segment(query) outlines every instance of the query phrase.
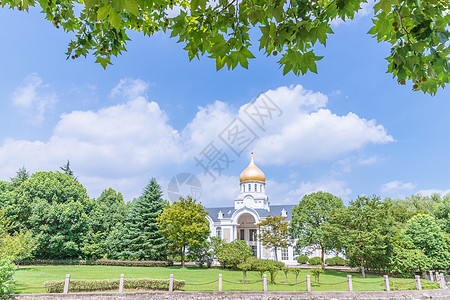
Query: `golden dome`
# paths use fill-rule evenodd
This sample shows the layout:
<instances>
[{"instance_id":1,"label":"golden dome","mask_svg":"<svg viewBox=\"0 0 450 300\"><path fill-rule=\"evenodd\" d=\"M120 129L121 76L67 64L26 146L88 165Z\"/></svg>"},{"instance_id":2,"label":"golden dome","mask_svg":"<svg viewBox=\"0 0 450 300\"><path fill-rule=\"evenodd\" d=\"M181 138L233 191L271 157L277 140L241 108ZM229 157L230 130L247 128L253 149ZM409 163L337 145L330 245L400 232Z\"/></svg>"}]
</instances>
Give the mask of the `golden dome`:
<instances>
[{"instance_id":1,"label":"golden dome","mask_svg":"<svg viewBox=\"0 0 450 300\"><path fill-rule=\"evenodd\" d=\"M265 182L265 174L256 166L254 162L253 153L251 155L251 161L247 168L241 173L240 178L240 182L255 181Z\"/></svg>"}]
</instances>

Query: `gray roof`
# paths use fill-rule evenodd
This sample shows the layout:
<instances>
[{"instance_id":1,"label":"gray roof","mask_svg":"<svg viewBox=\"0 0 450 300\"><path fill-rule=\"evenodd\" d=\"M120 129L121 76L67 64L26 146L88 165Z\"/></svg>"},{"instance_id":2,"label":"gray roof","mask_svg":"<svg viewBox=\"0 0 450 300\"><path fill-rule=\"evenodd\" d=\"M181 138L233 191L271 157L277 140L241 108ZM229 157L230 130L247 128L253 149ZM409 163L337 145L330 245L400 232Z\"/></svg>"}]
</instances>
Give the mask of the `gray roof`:
<instances>
[{"instance_id":1,"label":"gray roof","mask_svg":"<svg viewBox=\"0 0 450 300\"><path fill-rule=\"evenodd\" d=\"M270 212L264 209L254 209L260 217L267 217L268 215L275 216L280 216L283 209L287 212L287 220L290 221L292 214L292 210L295 205L270 205ZM220 219L218 217L218 213L222 211L224 218L230 218L236 210L234 207L217 207L215 208L205 208L205 209L214 222L220 222Z\"/></svg>"}]
</instances>

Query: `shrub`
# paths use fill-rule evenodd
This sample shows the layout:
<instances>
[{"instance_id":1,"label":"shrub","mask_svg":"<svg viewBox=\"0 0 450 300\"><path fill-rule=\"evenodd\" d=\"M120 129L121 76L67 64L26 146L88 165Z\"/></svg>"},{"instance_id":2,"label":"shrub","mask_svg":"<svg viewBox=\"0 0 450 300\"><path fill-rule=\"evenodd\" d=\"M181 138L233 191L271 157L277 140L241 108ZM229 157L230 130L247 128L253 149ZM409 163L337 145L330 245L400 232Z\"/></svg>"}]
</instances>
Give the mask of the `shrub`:
<instances>
[{"instance_id":1,"label":"shrub","mask_svg":"<svg viewBox=\"0 0 450 300\"><path fill-rule=\"evenodd\" d=\"M309 258L308 257L307 255L299 255L297 258L297 262L300 264L305 264L307 263Z\"/></svg>"},{"instance_id":2,"label":"shrub","mask_svg":"<svg viewBox=\"0 0 450 300\"><path fill-rule=\"evenodd\" d=\"M88 264L95 265L117 266L143 267L164 267L171 266L173 262L169 261L130 261L124 260L126 261L116 260L107 260L101 259L99 260L92 261Z\"/></svg>"},{"instance_id":3,"label":"shrub","mask_svg":"<svg viewBox=\"0 0 450 300\"><path fill-rule=\"evenodd\" d=\"M251 257L246 261L251 264L251 270L254 271L258 271L258 268L261 267L265 268L270 265L268 264L273 264L279 268L280 269L285 266L284 263L272 260L261 259L253 258L255 257Z\"/></svg>"},{"instance_id":4,"label":"shrub","mask_svg":"<svg viewBox=\"0 0 450 300\"><path fill-rule=\"evenodd\" d=\"M291 269L290 272L294 274L296 279L296 285L298 282L298 277L301 272L301 269L299 268L289 268Z\"/></svg>"},{"instance_id":5,"label":"shrub","mask_svg":"<svg viewBox=\"0 0 450 300\"><path fill-rule=\"evenodd\" d=\"M12 259L10 259L6 257L2 257L1 259L0 257L0 297L10 293L11 289L15 282L12 278L12 274L13 275L15 271L15 267L11 260Z\"/></svg>"},{"instance_id":6,"label":"shrub","mask_svg":"<svg viewBox=\"0 0 450 300\"><path fill-rule=\"evenodd\" d=\"M328 266L334 266L336 265L335 260L335 258L329 258L325 259L325 264Z\"/></svg>"},{"instance_id":7,"label":"shrub","mask_svg":"<svg viewBox=\"0 0 450 300\"><path fill-rule=\"evenodd\" d=\"M320 274L322 274L324 272L322 268L311 268L310 271L314 276L315 280L315 282L320 283L319 278Z\"/></svg>"},{"instance_id":8,"label":"shrub","mask_svg":"<svg viewBox=\"0 0 450 300\"><path fill-rule=\"evenodd\" d=\"M243 278L245 283L247 282L247 271L251 270L251 266L252 267L250 263L247 262L245 263L240 264L236 267L241 270L242 270L243 274Z\"/></svg>"},{"instance_id":9,"label":"shrub","mask_svg":"<svg viewBox=\"0 0 450 300\"><path fill-rule=\"evenodd\" d=\"M334 264L337 266L345 266L346 264L346 260L340 257L334 257L333 260L334 260Z\"/></svg>"},{"instance_id":10,"label":"shrub","mask_svg":"<svg viewBox=\"0 0 450 300\"><path fill-rule=\"evenodd\" d=\"M275 280L279 270L280 270L279 266L277 265L275 261L269 260L267 265L267 269L270 275L270 282L273 284L275 284Z\"/></svg>"},{"instance_id":11,"label":"shrub","mask_svg":"<svg viewBox=\"0 0 450 300\"><path fill-rule=\"evenodd\" d=\"M311 265L320 265L321 263L321 257L313 257L309 259L308 262Z\"/></svg>"},{"instance_id":12,"label":"shrub","mask_svg":"<svg viewBox=\"0 0 450 300\"><path fill-rule=\"evenodd\" d=\"M137 266L142 267L165 267L174 265L172 261L133 261L111 260L106 259L92 260L51 260L38 259L34 260L27 260L22 262L22 265L95 265L118 266L128 266L133 267Z\"/></svg>"},{"instance_id":13,"label":"shrub","mask_svg":"<svg viewBox=\"0 0 450 300\"><path fill-rule=\"evenodd\" d=\"M107 279L103 280L70 280L69 291L73 292L96 291L115 290L119 289L120 279ZM161 290L169 290L169 279L154 279L144 278L142 279L124 279L124 288L131 289ZM64 280L57 280L53 281L48 281L44 282L44 287L48 293L62 293L64 286ZM173 280L173 290L181 290L185 284L185 280Z\"/></svg>"},{"instance_id":14,"label":"shrub","mask_svg":"<svg viewBox=\"0 0 450 300\"><path fill-rule=\"evenodd\" d=\"M249 258L250 258L253 253L250 246L249 246L242 240L235 240L229 243L220 242L215 245L214 252L216 256L218 261L223 267L227 267L231 268L236 269L238 265L245 262Z\"/></svg>"}]
</instances>

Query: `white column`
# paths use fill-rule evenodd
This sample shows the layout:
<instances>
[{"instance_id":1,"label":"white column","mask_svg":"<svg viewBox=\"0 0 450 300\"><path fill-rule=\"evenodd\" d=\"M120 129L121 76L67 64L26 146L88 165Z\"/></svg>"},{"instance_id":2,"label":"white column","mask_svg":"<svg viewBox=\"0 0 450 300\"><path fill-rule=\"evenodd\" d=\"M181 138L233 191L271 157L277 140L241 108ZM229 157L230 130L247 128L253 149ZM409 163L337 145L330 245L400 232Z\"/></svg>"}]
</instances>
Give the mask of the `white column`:
<instances>
[{"instance_id":1,"label":"white column","mask_svg":"<svg viewBox=\"0 0 450 300\"><path fill-rule=\"evenodd\" d=\"M63 293L66 294L69 292L70 276L70 274L67 274L66 277L64 285L64 288Z\"/></svg>"},{"instance_id":2,"label":"white column","mask_svg":"<svg viewBox=\"0 0 450 300\"><path fill-rule=\"evenodd\" d=\"M123 293L124 279L124 274L121 274L120 276L119 289L119 293Z\"/></svg>"},{"instance_id":3,"label":"white column","mask_svg":"<svg viewBox=\"0 0 450 300\"><path fill-rule=\"evenodd\" d=\"M306 284L307 292L311 292L311 284L310 275L306 275Z\"/></svg>"},{"instance_id":4,"label":"white column","mask_svg":"<svg viewBox=\"0 0 450 300\"><path fill-rule=\"evenodd\" d=\"M173 274L170 274L169 288L169 292L172 292L173 290Z\"/></svg>"},{"instance_id":5,"label":"white column","mask_svg":"<svg viewBox=\"0 0 450 300\"><path fill-rule=\"evenodd\" d=\"M219 274L218 283L218 291L221 292L222 290L222 274Z\"/></svg>"},{"instance_id":6,"label":"white column","mask_svg":"<svg viewBox=\"0 0 450 300\"><path fill-rule=\"evenodd\" d=\"M415 275L416 287L417 290L422 290L421 285L420 277L419 275Z\"/></svg>"},{"instance_id":7,"label":"white column","mask_svg":"<svg viewBox=\"0 0 450 300\"><path fill-rule=\"evenodd\" d=\"M390 291L390 287L389 282L388 275L384 275L385 291L389 291L388 292Z\"/></svg>"},{"instance_id":8,"label":"white column","mask_svg":"<svg viewBox=\"0 0 450 300\"><path fill-rule=\"evenodd\" d=\"M348 283L348 290L349 292L353 292L352 280L352 276L351 275L347 275Z\"/></svg>"}]
</instances>

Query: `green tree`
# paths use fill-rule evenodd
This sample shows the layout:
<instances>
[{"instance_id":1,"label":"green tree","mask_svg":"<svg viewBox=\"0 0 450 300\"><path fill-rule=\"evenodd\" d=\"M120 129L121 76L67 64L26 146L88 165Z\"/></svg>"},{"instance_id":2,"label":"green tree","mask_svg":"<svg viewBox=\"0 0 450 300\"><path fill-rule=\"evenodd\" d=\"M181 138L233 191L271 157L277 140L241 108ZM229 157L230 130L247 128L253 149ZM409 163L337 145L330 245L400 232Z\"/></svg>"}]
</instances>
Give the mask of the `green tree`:
<instances>
[{"instance_id":1,"label":"green tree","mask_svg":"<svg viewBox=\"0 0 450 300\"><path fill-rule=\"evenodd\" d=\"M6 214L14 226L9 230L15 232L31 230L34 236L37 236L39 245L33 253L37 258L78 258L82 256L81 250L83 243L83 238L89 230L87 213L91 208L91 203L84 187L70 176L55 172L37 172L18 186L13 192L6 205Z\"/></svg>"},{"instance_id":2,"label":"green tree","mask_svg":"<svg viewBox=\"0 0 450 300\"><path fill-rule=\"evenodd\" d=\"M438 270L445 270L449 268L450 264L450 256L448 243L444 233L437 223L434 217L424 214L418 214L409 220L404 230L403 235L410 240L417 250L419 249L430 259L432 268Z\"/></svg>"},{"instance_id":3,"label":"green tree","mask_svg":"<svg viewBox=\"0 0 450 300\"><path fill-rule=\"evenodd\" d=\"M316 44L326 45L328 35L332 34L331 22L352 19L367 0L318 0L276 1L256 0L252 1L162 0L151 2L140 0L129 0L106 2L99 0L80 1L72 0L61 0L57 2L3 0L1 5L28 11L29 6L39 5L46 18L56 27L73 33L74 39L69 43L67 57L77 58L92 53L103 67L111 63L111 57L126 51L127 31L134 30L150 36L158 31L170 31L171 35L184 43L190 60L203 54L215 59L217 70L224 67L235 68L238 64L247 69L249 59L254 57L250 50L251 44L257 44L267 56L280 54L279 63L285 74L291 71L296 75L310 71L317 73L316 62L323 58L315 53ZM391 48L387 58L388 64L387 70L403 85L407 79L414 84L413 89L434 94L439 86L444 87L449 81L449 35L448 26L450 19L448 12L450 5L447 0L416 1L412 0L375 0L373 26L369 32L380 42L386 42ZM251 33L252 29L259 30L258 34Z\"/></svg>"},{"instance_id":4,"label":"green tree","mask_svg":"<svg viewBox=\"0 0 450 300\"><path fill-rule=\"evenodd\" d=\"M335 209L343 207L343 203L341 199L329 193L320 191L307 195L305 195L299 203L293 208L290 226L291 237L294 239L298 239L297 244L298 248L310 246L317 247L321 250L321 260L322 268L325 269L325 263L324 258L326 252L337 248L338 245L335 239L330 238L326 231L329 228L325 226Z\"/></svg>"},{"instance_id":5,"label":"green tree","mask_svg":"<svg viewBox=\"0 0 450 300\"><path fill-rule=\"evenodd\" d=\"M92 208L88 216L89 218L89 231L84 240L83 252L86 257L97 258L104 256L117 259L118 258L118 251L122 251L115 238L117 232L112 233L113 231L118 229L124 222L128 212L128 209L124 201L121 193L117 193L114 189L110 188L104 190L99 198L92 201ZM115 235L109 238L110 234Z\"/></svg>"},{"instance_id":6,"label":"green tree","mask_svg":"<svg viewBox=\"0 0 450 300\"><path fill-rule=\"evenodd\" d=\"M228 243L221 240L215 242L214 252L218 262L224 267L235 269L239 267L237 266L244 263L252 256L253 253L250 246L247 245L245 241L241 240L234 240Z\"/></svg>"},{"instance_id":7,"label":"green tree","mask_svg":"<svg viewBox=\"0 0 450 300\"><path fill-rule=\"evenodd\" d=\"M390 272L400 275L404 277L410 277L414 275L416 271L428 271L431 267L431 259L425 255L421 249L417 249L411 239L407 235L406 237L403 231L393 237L392 241L393 249L392 254L390 260Z\"/></svg>"},{"instance_id":8,"label":"green tree","mask_svg":"<svg viewBox=\"0 0 450 300\"><path fill-rule=\"evenodd\" d=\"M70 167L70 162L71 161L67 160L67 163L61 167L60 168L61 171L63 171L63 174L68 175L75 179L76 181L77 179L77 177L74 177L74 173Z\"/></svg>"},{"instance_id":9,"label":"green tree","mask_svg":"<svg viewBox=\"0 0 450 300\"><path fill-rule=\"evenodd\" d=\"M167 245L167 240L158 230L158 224L157 219L162 213L166 203L162 198L163 193L161 187L153 177L144 189L141 196L133 201L125 221L123 241L124 248L121 254L122 257L137 260L164 260L168 257L166 251Z\"/></svg>"},{"instance_id":10,"label":"green tree","mask_svg":"<svg viewBox=\"0 0 450 300\"><path fill-rule=\"evenodd\" d=\"M390 240L396 231L395 222L391 214L390 205L381 201L380 198L375 196L371 197L360 196L355 200L350 202L349 207L336 210L328 222L328 228L334 228L333 234L335 239L341 243L350 262L350 266L354 267L359 266L363 277L365 277L365 268L381 271L387 268L389 262L390 252Z\"/></svg>"},{"instance_id":11,"label":"green tree","mask_svg":"<svg viewBox=\"0 0 450 300\"><path fill-rule=\"evenodd\" d=\"M257 224L259 231L258 237L264 246L268 247L273 249L275 254L275 260L277 261L277 249L287 248L290 244L289 235L289 224L286 220L286 217L274 216L268 215L264 220Z\"/></svg>"},{"instance_id":12,"label":"green tree","mask_svg":"<svg viewBox=\"0 0 450 300\"><path fill-rule=\"evenodd\" d=\"M0 256L0 297L2 298L7 295L10 294L12 286L16 283L15 282L12 277L15 271L15 268L13 263L12 262L11 258L6 257L4 256Z\"/></svg>"},{"instance_id":13,"label":"green tree","mask_svg":"<svg viewBox=\"0 0 450 300\"><path fill-rule=\"evenodd\" d=\"M201 204L197 204L190 196L186 199L180 197L179 201L167 205L164 209L162 213L157 219L160 233L170 241L170 243L181 250L181 259L182 267L185 267L185 261L186 251L189 246L193 246L204 243L210 234L209 224L206 218L207 213Z\"/></svg>"},{"instance_id":14,"label":"green tree","mask_svg":"<svg viewBox=\"0 0 450 300\"><path fill-rule=\"evenodd\" d=\"M11 182L14 187L18 187L19 186L29 178L30 176L25 167L21 167L16 173L16 176L12 178L11 177Z\"/></svg>"}]
</instances>

